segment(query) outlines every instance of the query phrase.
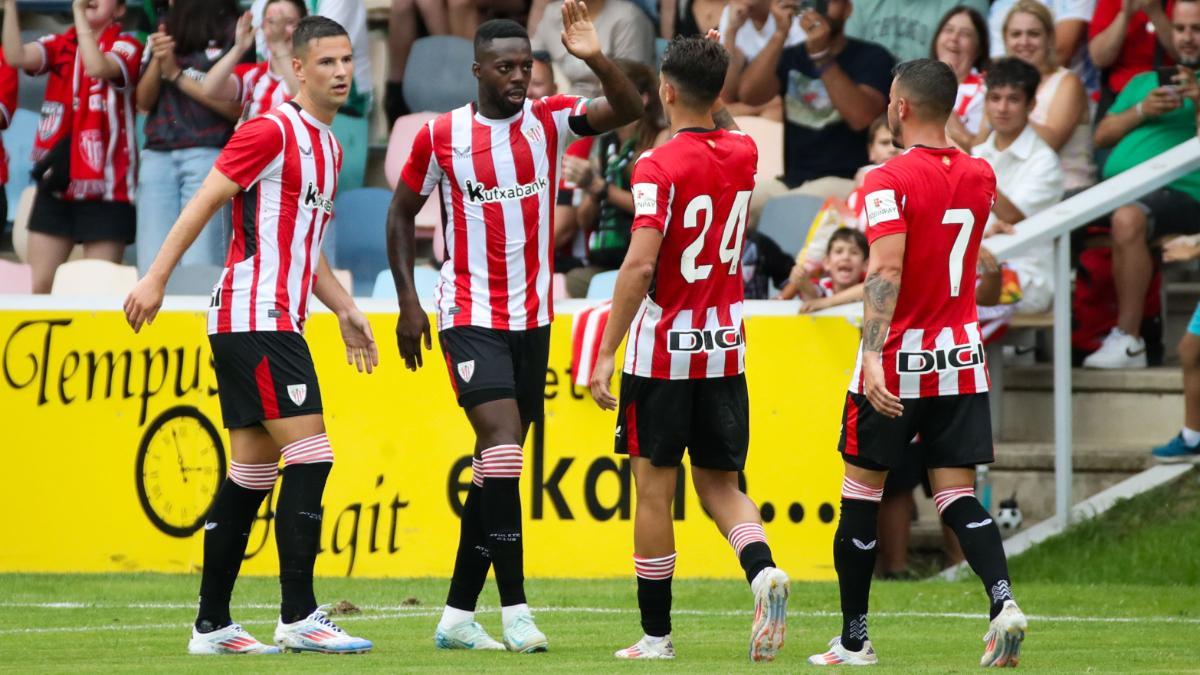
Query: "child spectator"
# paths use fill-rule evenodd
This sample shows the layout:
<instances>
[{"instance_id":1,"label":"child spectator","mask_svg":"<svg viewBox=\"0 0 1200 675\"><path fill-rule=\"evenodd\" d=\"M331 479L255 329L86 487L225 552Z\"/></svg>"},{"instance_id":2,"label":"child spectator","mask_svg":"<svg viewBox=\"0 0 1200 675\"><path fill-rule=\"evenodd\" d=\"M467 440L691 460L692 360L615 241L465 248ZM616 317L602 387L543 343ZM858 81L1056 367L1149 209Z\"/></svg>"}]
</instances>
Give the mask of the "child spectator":
<instances>
[{"instance_id":1,"label":"child spectator","mask_svg":"<svg viewBox=\"0 0 1200 675\"><path fill-rule=\"evenodd\" d=\"M280 105L298 92L299 85L291 65L292 53L292 34L300 20L308 14L303 0L269 0L264 9L262 30L270 53L266 61L249 64L240 63L243 58L255 45L255 30L251 13L247 11L237 22L234 46L212 67L204 81L203 92L205 96L218 101L237 101L243 108L242 120L251 119Z\"/></svg>"},{"instance_id":2,"label":"child spectator","mask_svg":"<svg viewBox=\"0 0 1200 675\"><path fill-rule=\"evenodd\" d=\"M780 299L800 297L803 302L800 311L805 314L835 306L860 301L863 297L863 282L866 270L869 247L865 235L860 230L844 227L836 230L830 238L822 264L824 275L814 282L812 276L804 274L800 265L794 266L792 276Z\"/></svg>"},{"instance_id":3,"label":"child spectator","mask_svg":"<svg viewBox=\"0 0 1200 675\"><path fill-rule=\"evenodd\" d=\"M855 224L858 229L865 230L866 224L862 191L863 182L867 173L899 154L900 150L893 142L886 114L880 116L873 121L868 133L868 154L869 164L859 169L855 177L856 185L854 190L847 199L847 205L855 217Z\"/></svg>"},{"instance_id":4,"label":"child spectator","mask_svg":"<svg viewBox=\"0 0 1200 675\"><path fill-rule=\"evenodd\" d=\"M62 33L46 36L33 43L21 44L17 0L4 0L3 49L8 63L33 75L48 75L45 100L33 155L38 188L29 222L29 256L35 293L49 293L58 266L66 261L76 243L83 243L85 257L121 262L125 247L136 239L136 212L131 202L135 194L137 165L133 94L138 79L142 45L133 36L124 33L118 20L125 14L124 0L72 0L74 25Z\"/></svg>"},{"instance_id":5,"label":"child spectator","mask_svg":"<svg viewBox=\"0 0 1200 675\"><path fill-rule=\"evenodd\" d=\"M236 103L215 101L204 96L201 81L223 52L231 46L238 14L237 0L173 0L159 31L150 35L143 63L143 75L137 87L137 108L146 112L145 143L141 156L138 201L139 233L137 244L139 273L144 274L165 239L172 224L209 173L219 153L231 135L241 109ZM226 247L230 216L228 208L222 208L180 260L182 265L219 265Z\"/></svg>"}]
</instances>

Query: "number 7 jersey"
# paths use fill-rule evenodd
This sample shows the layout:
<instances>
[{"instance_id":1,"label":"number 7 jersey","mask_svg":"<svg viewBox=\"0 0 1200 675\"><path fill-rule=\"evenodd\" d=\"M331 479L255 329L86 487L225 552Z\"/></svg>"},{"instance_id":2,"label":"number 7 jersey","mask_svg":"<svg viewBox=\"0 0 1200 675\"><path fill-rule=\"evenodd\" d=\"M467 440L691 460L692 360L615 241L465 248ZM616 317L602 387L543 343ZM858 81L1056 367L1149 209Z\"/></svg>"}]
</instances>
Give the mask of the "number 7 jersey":
<instances>
[{"instance_id":1,"label":"number 7 jersey","mask_svg":"<svg viewBox=\"0 0 1200 675\"><path fill-rule=\"evenodd\" d=\"M869 243L892 234L906 234L900 291L881 355L888 390L903 399L987 392L989 383L977 316L975 296L976 267L981 239L996 195L996 176L987 161L970 156L954 148L930 148L915 146L867 174L862 190ZM861 346L858 362L849 388L852 393L862 393Z\"/></svg>"},{"instance_id":2,"label":"number 7 jersey","mask_svg":"<svg viewBox=\"0 0 1200 675\"><path fill-rule=\"evenodd\" d=\"M744 369L743 287L741 255L757 163L757 149L750 137L739 131L685 129L659 148L644 153L635 164L632 178L635 213L632 229L652 228L664 235L652 284L632 322L625 353L624 371L636 376L664 379L705 379L739 375Z\"/></svg>"}]
</instances>

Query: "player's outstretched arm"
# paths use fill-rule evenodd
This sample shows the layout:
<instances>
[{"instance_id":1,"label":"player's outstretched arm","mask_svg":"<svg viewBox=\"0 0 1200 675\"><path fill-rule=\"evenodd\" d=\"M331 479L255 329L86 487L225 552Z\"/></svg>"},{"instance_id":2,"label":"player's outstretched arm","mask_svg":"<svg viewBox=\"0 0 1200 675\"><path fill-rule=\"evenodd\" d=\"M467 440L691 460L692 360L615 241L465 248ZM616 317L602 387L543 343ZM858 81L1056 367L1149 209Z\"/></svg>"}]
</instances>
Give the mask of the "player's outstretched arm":
<instances>
[{"instance_id":1,"label":"player's outstretched arm","mask_svg":"<svg viewBox=\"0 0 1200 675\"><path fill-rule=\"evenodd\" d=\"M358 371L370 374L379 362L378 351L369 322L365 316L357 307L350 293L338 281L323 252L320 256L313 290L318 299L338 317L340 331L346 348L347 364L356 366Z\"/></svg>"},{"instance_id":2,"label":"player's outstretched arm","mask_svg":"<svg viewBox=\"0 0 1200 675\"><path fill-rule=\"evenodd\" d=\"M562 42L568 52L586 63L600 81L604 96L590 101L587 110L587 121L589 126L598 133L606 132L636 120L643 114L643 101L636 87L613 62L603 54L599 38L588 14L586 3L576 0L564 0L561 10L564 29L561 36Z\"/></svg>"},{"instance_id":3,"label":"player's outstretched arm","mask_svg":"<svg viewBox=\"0 0 1200 675\"><path fill-rule=\"evenodd\" d=\"M903 233L881 236L871 244L867 276L864 286L864 314L862 346L865 393L872 406L880 413L888 417L898 417L903 411L901 399L887 390L882 363L882 352L900 292L906 237Z\"/></svg>"},{"instance_id":4,"label":"player's outstretched arm","mask_svg":"<svg viewBox=\"0 0 1200 675\"><path fill-rule=\"evenodd\" d=\"M633 230L629 247L615 283L612 306L590 382L590 389L593 399L604 410L614 410L617 405L617 400L611 391L611 379L615 369L615 354L652 282L663 237L662 233L652 228L644 227Z\"/></svg>"},{"instance_id":5,"label":"player's outstretched arm","mask_svg":"<svg viewBox=\"0 0 1200 675\"><path fill-rule=\"evenodd\" d=\"M400 312L396 330L398 348L407 368L414 371L423 365L421 346L422 340L427 351L432 348L431 331L428 319L416 293L413 276L415 241L415 219L427 197L416 193L402 180L397 183L387 220L387 252L397 294Z\"/></svg>"},{"instance_id":6,"label":"player's outstretched arm","mask_svg":"<svg viewBox=\"0 0 1200 675\"><path fill-rule=\"evenodd\" d=\"M153 262L144 276L126 298L124 308L127 320L136 333L144 323L151 323L161 307L167 281L180 259L219 208L235 196L241 189L236 183L214 168L175 222Z\"/></svg>"}]
</instances>

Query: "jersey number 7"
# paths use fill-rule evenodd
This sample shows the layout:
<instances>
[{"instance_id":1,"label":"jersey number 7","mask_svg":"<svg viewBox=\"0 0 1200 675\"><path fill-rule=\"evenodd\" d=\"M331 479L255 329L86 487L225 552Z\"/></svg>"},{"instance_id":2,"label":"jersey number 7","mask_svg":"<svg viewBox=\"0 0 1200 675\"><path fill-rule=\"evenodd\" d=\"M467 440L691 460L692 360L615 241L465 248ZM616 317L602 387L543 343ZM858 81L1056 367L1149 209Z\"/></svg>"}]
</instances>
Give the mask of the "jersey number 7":
<instances>
[{"instance_id":1,"label":"jersey number 7","mask_svg":"<svg viewBox=\"0 0 1200 675\"><path fill-rule=\"evenodd\" d=\"M950 209L945 212L942 225L961 225L951 250L949 260L949 275L950 297L958 297L960 293L961 282L963 274L963 264L968 245L975 222L973 213L968 209Z\"/></svg>"},{"instance_id":2,"label":"jersey number 7","mask_svg":"<svg viewBox=\"0 0 1200 675\"><path fill-rule=\"evenodd\" d=\"M682 227L686 230L698 227L701 211L703 215L702 229L698 237L683 250L680 261L682 277L689 283L694 283L708 278L712 270L712 264L697 265L696 261L703 251L707 240L707 235L713 220L713 201L709 195L701 195L692 199L685 208ZM719 260L722 265L728 265L728 274L733 275L737 273L746 228L751 191L738 191L736 195L721 236L718 253Z\"/></svg>"}]
</instances>

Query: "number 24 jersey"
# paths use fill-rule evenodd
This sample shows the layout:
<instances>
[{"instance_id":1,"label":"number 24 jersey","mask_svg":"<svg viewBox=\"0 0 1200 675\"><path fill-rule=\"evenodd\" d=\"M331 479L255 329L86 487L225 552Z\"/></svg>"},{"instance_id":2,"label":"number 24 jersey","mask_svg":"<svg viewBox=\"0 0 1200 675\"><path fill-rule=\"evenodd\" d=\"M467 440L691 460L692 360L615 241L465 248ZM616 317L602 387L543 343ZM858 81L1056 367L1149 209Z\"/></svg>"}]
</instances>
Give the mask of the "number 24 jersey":
<instances>
[{"instance_id":1,"label":"number 24 jersey","mask_svg":"<svg viewBox=\"0 0 1200 675\"><path fill-rule=\"evenodd\" d=\"M625 352L625 373L657 379L698 379L736 376L744 371L743 285L741 255L757 163L757 149L750 137L740 131L714 130L681 130L667 143L642 155L635 165L632 178L635 215L632 229L651 228L664 234L651 287L634 318Z\"/></svg>"}]
</instances>

